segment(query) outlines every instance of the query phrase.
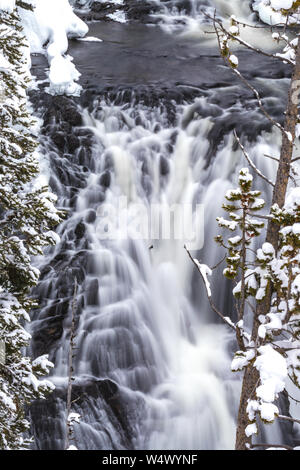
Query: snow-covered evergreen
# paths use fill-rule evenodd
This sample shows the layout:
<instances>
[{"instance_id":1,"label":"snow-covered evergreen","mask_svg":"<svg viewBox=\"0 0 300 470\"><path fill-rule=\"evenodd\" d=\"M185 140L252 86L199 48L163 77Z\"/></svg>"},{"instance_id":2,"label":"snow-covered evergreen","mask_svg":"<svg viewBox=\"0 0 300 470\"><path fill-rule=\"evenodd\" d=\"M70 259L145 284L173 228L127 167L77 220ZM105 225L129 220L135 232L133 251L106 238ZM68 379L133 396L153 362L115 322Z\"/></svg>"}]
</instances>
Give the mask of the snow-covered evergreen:
<instances>
[{"instance_id":1,"label":"snow-covered evergreen","mask_svg":"<svg viewBox=\"0 0 300 470\"><path fill-rule=\"evenodd\" d=\"M34 131L35 124L29 112L26 94L26 90L29 83L27 44L20 25L20 20L13 0L0 1L0 81L2 85L0 104L0 210L1 214L0 227L0 342L5 348L5 359L0 365L0 449L20 449L29 445L30 439L24 439L23 434L29 425L24 415L24 405L31 402L34 398L44 398L54 387L48 380L40 380L41 376L47 374L52 366L47 356L40 357L33 361L23 353L29 344L30 336L24 328L24 323L30 321L29 312L35 305L35 301L30 298L30 290L38 281L39 271L30 264L32 256L42 253L43 247L56 243L58 236L51 230L60 220L60 215L54 206L55 196L39 184L39 169L37 147Z\"/></svg>"},{"instance_id":2,"label":"snow-covered evergreen","mask_svg":"<svg viewBox=\"0 0 300 470\"><path fill-rule=\"evenodd\" d=\"M247 437L258 432L257 417L267 423L273 422L280 412L275 402L286 387L288 376L298 388L300 384L300 215L300 194L299 187L291 189L286 200L285 206L281 209L275 204L271 209L270 216L280 227L279 249L277 253L271 243L265 243L258 250L253 264L253 238L259 235L264 223L252 217L252 211L260 211L264 206L264 202L260 197L260 192L252 190L253 177L246 167L239 172L239 188L228 191L226 195L227 202L222 206L229 214L230 219L218 218L219 225L233 233L225 242L223 236L218 236L215 241L228 250L227 267L224 271L225 276L238 282L232 292L238 300L238 321L235 327L238 335L240 350L236 352L232 364L232 371L242 370L251 365L259 371L259 378L255 395L248 398L247 410L249 421L246 431ZM267 296L271 284L273 289L270 311L265 315L259 317L260 324L256 342L251 341L251 333L244 325L245 314L251 304L253 309Z\"/></svg>"}]
</instances>

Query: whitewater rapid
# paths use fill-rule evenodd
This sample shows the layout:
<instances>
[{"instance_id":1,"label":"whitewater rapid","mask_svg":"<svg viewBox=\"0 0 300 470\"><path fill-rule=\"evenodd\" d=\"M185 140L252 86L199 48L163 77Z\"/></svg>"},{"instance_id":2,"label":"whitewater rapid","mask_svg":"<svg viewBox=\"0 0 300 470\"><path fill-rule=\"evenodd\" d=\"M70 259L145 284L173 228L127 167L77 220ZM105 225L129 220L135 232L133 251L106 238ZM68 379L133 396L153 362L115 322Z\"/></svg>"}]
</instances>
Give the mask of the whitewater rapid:
<instances>
[{"instance_id":1,"label":"whitewater rapid","mask_svg":"<svg viewBox=\"0 0 300 470\"><path fill-rule=\"evenodd\" d=\"M202 2L190 2L193 8L189 14L180 13L188 27L179 28L171 2L162 2L163 12L159 14L163 30L169 25L166 37L144 27L102 25L98 35L104 37L104 43L91 45L74 45L71 53L83 76L82 84L88 88L81 100L71 101L59 98L45 98L40 107L45 122L41 145L48 180L68 216L58 229L62 243L46 253L47 259L35 260L43 274L35 293L42 303L32 322L33 354L50 352L50 359L56 364L51 378L58 389L47 403L37 403L31 410L38 449L62 449L64 445L65 397L70 326L75 276L79 285L76 301L76 354L74 366L74 411L81 413L81 422L75 428L75 444L80 449L229 449L234 447L236 418L241 381L240 375L231 373L230 365L235 343L231 332L218 322L208 304L201 280L184 249L185 240L136 239L131 219L140 217L140 226L155 204L158 215L173 204L195 206L200 203L204 209L204 246L192 252L195 257L212 266L218 263L223 256L212 238L219 233L215 218L220 215L225 192L236 185L238 171L246 162L234 143L232 129L236 128L243 139L253 160L271 180L277 169L272 159L261 158L263 154L278 155L281 137L267 125L257 110L254 99L226 74L203 40L200 58L196 56L199 38L190 32L203 23ZM219 308L234 319L234 311L229 284L222 278L222 265L212 279L213 296ZM287 79L275 76L271 81L256 79L266 97L266 104L278 113ZM115 210L125 197L127 204L126 235ZM246 19L253 20L248 1L233 4ZM104 216L109 224L116 226L119 237L105 238ZM221 0L217 2L221 15L231 14L231 6ZM282 432L277 427L269 429L274 439L280 442ZM174 59L182 69L174 76ZM138 203L144 210L138 216L134 211ZM218 76L217 86L209 83L214 75ZM184 45L178 42L178 36L186 35ZM265 190L261 182L255 180L256 187ZM92 86L83 82L91 75ZM187 233L193 228L193 221L189 221ZM40 419L40 414L48 416L46 422ZM205 7L212 8L211 2L205 2ZM193 75L189 71L190 62L193 66ZM91 34L97 35L95 24ZM199 70L193 65L199 60Z\"/></svg>"}]
</instances>

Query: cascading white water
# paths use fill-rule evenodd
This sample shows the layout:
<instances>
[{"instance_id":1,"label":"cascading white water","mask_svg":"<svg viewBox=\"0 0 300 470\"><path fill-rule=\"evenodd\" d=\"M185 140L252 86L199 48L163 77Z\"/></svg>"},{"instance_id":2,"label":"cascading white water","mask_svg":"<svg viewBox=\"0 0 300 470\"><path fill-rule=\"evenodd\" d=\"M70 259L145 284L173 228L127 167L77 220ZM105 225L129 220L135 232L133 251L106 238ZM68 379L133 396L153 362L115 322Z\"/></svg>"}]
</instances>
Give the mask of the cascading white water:
<instances>
[{"instance_id":1,"label":"cascading white water","mask_svg":"<svg viewBox=\"0 0 300 470\"><path fill-rule=\"evenodd\" d=\"M194 115L193 106L206 103L203 96L190 105L177 105L175 124L170 126L164 106L150 108L142 104L120 105L103 99L95 102L93 113L83 109L84 127L92 131L94 135L93 149L89 166L90 171L86 186L79 192L75 210L71 216L60 228L64 240L80 221L86 221L85 241L88 245L88 262L85 280L79 287L79 295L84 299L77 330L77 347L75 371L76 383L83 383L92 379L109 379L116 383L128 398L142 402L140 415L136 419L133 446L138 449L229 449L234 447L235 422L241 379L230 372L232 334L223 326L215 324L214 314L210 311L203 291L199 303L193 300L193 281L197 292L202 284L200 278L193 279L193 267L183 247L183 241L174 240L152 241L153 249L149 249L150 242L130 237L130 215L128 221L129 237L115 240L103 240L103 220L99 211L103 204L103 186L105 186L105 203L117 208L121 197L127 196L129 212L135 203L142 202L147 212L153 202L160 209L174 203L203 203L205 207L205 245L199 256L212 266L222 257L212 242L216 229L215 217L220 214L225 191L235 184L237 172L243 165L241 153L232 149L232 138L227 136L210 165L206 165L209 132L213 124L212 118L201 118ZM122 447L113 425L98 405L92 405L93 413L89 415L80 409L83 418L76 429L76 444L81 449ZM65 321L63 337L55 357L54 383L58 386L66 384L68 340L70 316ZM251 146L250 154L255 162L261 161L262 153L273 154L278 150L279 136L267 134ZM262 169L271 178L275 170L273 161L264 159ZM45 280L48 298L55 300L56 284ZM213 282L213 291L216 299L224 297L226 290L223 282L222 289ZM110 213L110 222L118 224L117 215ZM61 401L60 412L63 427L64 405ZM100 421L107 431L98 430ZM91 209L98 214L90 220ZM75 245L69 252L72 257L76 251ZM38 319L33 325L33 329L38 328Z\"/></svg>"},{"instance_id":2,"label":"cascading white water","mask_svg":"<svg viewBox=\"0 0 300 470\"><path fill-rule=\"evenodd\" d=\"M274 179L276 164L262 155L278 155L280 136L277 132L247 132L249 126L258 129L263 119L251 98L243 100L237 84L229 84L216 90L199 90L198 96L183 104L169 103L144 104L137 91L130 89L131 98L124 98L119 90L113 98L106 94L89 104L89 109L80 109L84 122L81 130L93 135L92 151L83 140L73 156L65 156L62 163L51 141L43 140L52 185L59 198L59 205L67 209L69 216L58 229L63 242L50 252L46 263L49 267L37 290L44 305L32 325L33 332L45 327L49 335L58 335L59 341L50 349L55 366L52 379L59 390L53 412L53 434L42 438L45 448L64 448L65 402L62 391L66 389L67 363L74 276L78 277L79 285L76 314L77 329L74 389L80 390L73 408L83 416L75 431L76 445L80 449L229 449L234 447L235 425L240 389L240 376L230 371L232 352L235 348L233 336L224 326L216 323L215 315L208 304L201 280L183 247L184 240L136 239L136 232L155 206L154 229L167 209L174 204L204 204L205 237L203 250L192 251L194 255L212 267L224 256L212 239L219 233L215 218L220 215L225 192L236 185L238 170L246 164L240 151L236 149L228 120L233 115L241 137L245 134L254 136L251 142L244 141L253 161L270 179ZM192 56L200 40L202 46L212 45L211 35L204 35L210 27L203 12L213 13L215 7L225 21L232 13L246 22L256 22L247 0L190 0L186 2L152 0L162 8L155 15L167 32L191 39ZM212 279L212 290L215 301L230 317L234 315L229 285L224 282L221 266ZM286 80L272 80L269 84L264 80L263 86L273 88L266 101L274 110L283 97ZM277 425L266 427L265 433L272 436L268 441L281 442L281 429ZM269 38L262 30L255 30L254 43L269 45ZM105 238L106 224L114 226L119 237ZM55 320L64 311L62 331L57 331ZM262 190L267 200L264 184L255 177L255 187ZM189 221L185 228L186 234L194 230L194 224ZM128 207L127 213L119 204L125 197ZM136 213L136 204L143 206L143 212ZM228 96L232 104L222 104ZM257 78L256 85L263 85Z\"/></svg>"},{"instance_id":3,"label":"cascading white water","mask_svg":"<svg viewBox=\"0 0 300 470\"><path fill-rule=\"evenodd\" d=\"M209 17L213 17L216 11L217 18L221 18L225 25L228 26L230 17L234 15L241 21L249 25L257 25L257 18L256 13L251 10L251 0L189 0L185 1L175 0L166 1L156 0L152 0L152 3L159 7L159 10L152 15L159 20L159 21L164 30L172 34L176 33L186 38L193 40L201 40L201 44L215 40ZM253 31L250 27L241 32L243 39L260 48L263 42L265 49L274 48L274 42L265 32L262 28L258 27L253 35Z\"/></svg>"}]
</instances>

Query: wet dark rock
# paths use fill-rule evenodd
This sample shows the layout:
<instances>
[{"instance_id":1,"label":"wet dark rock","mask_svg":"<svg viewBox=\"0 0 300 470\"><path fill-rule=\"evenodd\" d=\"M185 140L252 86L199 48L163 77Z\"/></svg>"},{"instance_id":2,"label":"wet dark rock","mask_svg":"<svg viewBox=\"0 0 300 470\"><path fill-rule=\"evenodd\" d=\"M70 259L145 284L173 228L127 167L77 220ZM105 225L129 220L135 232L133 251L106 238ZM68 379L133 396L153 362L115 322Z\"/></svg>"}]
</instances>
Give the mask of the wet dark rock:
<instances>
[{"instance_id":1,"label":"wet dark rock","mask_svg":"<svg viewBox=\"0 0 300 470\"><path fill-rule=\"evenodd\" d=\"M52 191L57 194L59 190L59 185L56 179L52 174L49 179L49 185Z\"/></svg>"},{"instance_id":2,"label":"wet dark rock","mask_svg":"<svg viewBox=\"0 0 300 470\"><path fill-rule=\"evenodd\" d=\"M54 109L61 118L72 126L78 126L82 125L82 117L76 105L70 98L63 96L54 96L53 99L53 105Z\"/></svg>"},{"instance_id":3,"label":"wet dark rock","mask_svg":"<svg viewBox=\"0 0 300 470\"><path fill-rule=\"evenodd\" d=\"M144 403L141 398L133 398L120 389L116 383L109 379L95 379L87 376L85 380L75 380L72 388L73 412L80 412L82 416L81 421L89 426L97 422L98 440L89 442L87 450L97 450L102 449L104 445L102 435L106 436L106 445L113 449L117 440L119 449L133 449L133 441L136 436L135 424L138 415L143 411ZM34 448L40 450L64 450L65 438L64 418L67 392L65 387L57 386L54 392L46 400L36 400L28 409L28 413L31 420L35 422L34 433L36 438ZM81 427L79 426L75 432L75 444L80 443ZM114 438L110 435L109 430L105 427L107 422L111 422L114 430ZM94 409L101 409L103 419L97 420ZM52 441L48 436L56 436ZM44 419L39 419L42 415Z\"/></svg>"},{"instance_id":4,"label":"wet dark rock","mask_svg":"<svg viewBox=\"0 0 300 470\"><path fill-rule=\"evenodd\" d=\"M149 174L149 167L147 159L142 155L140 158L142 162L141 169L141 171L145 174Z\"/></svg>"},{"instance_id":5,"label":"wet dark rock","mask_svg":"<svg viewBox=\"0 0 300 470\"><path fill-rule=\"evenodd\" d=\"M49 353L53 355L58 342L62 336L63 332L63 326L62 321L60 316L56 316L49 318L49 317L40 324L39 329L33 333L33 351L35 356L37 356Z\"/></svg>"},{"instance_id":6,"label":"wet dark rock","mask_svg":"<svg viewBox=\"0 0 300 470\"><path fill-rule=\"evenodd\" d=\"M160 158L160 173L163 177L164 176L168 175L170 171L170 167L168 159L165 156L161 155Z\"/></svg>"},{"instance_id":7,"label":"wet dark rock","mask_svg":"<svg viewBox=\"0 0 300 470\"><path fill-rule=\"evenodd\" d=\"M69 300L59 300L55 302L44 310L43 315L44 318L55 317L60 317L65 318L66 314L67 315L70 303Z\"/></svg>"},{"instance_id":8,"label":"wet dark rock","mask_svg":"<svg viewBox=\"0 0 300 470\"><path fill-rule=\"evenodd\" d=\"M91 223L95 222L96 218L96 211L91 209L92 210L89 210L85 218L85 219L87 223Z\"/></svg>"},{"instance_id":9,"label":"wet dark rock","mask_svg":"<svg viewBox=\"0 0 300 470\"><path fill-rule=\"evenodd\" d=\"M61 131L66 135L70 134L72 130L72 126L67 122L64 122L64 121L60 123L59 126L60 131Z\"/></svg>"},{"instance_id":10,"label":"wet dark rock","mask_svg":"<svg viewBox=\"0 0 300 470\"><path fill-rule=\"evenodd\" d=\"M64 151L65 143L65 134L62 132L56 132L52 135L52 139L55 144L60 151Z\"/></svg>"},{"instance_id":11,"label":"wet dark rock","mask_svg":"<svg viewBox=\"0 0 300 470\"><path fill-rule=\"evenodd\" d=\"M78 240L84 237L86 230L85 224L82 221L77 224L77 225L74 232Z\"/></svg>"},{"instance_id":12,"label":"wet dark rock","mask_svg":"<svg viewBox=\"0 0 300 470\"><path fill-rule=\"evenodd\" d=\"M108 15L112 13L113 13L120 8L120 6L107 2L94 2L90 7L89 11L80 11L80 9L77 13L83 20L88 22L93 21L112 21L110 17Z\"/></svg>"},{"instance_id":13,"label":"wet dark rock","mask_svg":"<svg viewBox=\"0 0 300 470\"><path fill-rule=\"evenodd\" d=\"M92 279L88 284L86 290L86 299L87 305L98 305L99 301L99 283L98 279Z\"/></svg>"},{"instance_id":14,"label":"wet dark rock","mask_svg":"<svg viewBox=\"0 0 300 470\"><path fill-rule=\"evenodd\" d=\"M68 148L69 152L73 153L80 145L80 141L78 137L75 135L67 135L67 140Z\"/></svg>"},{"instance_id":15,"label":"wet dark rock","mask_svg":"<svg viewBox=\"0 0 300 470\"><path fill-rule=\"evenodd\" d=\"M155 4L151 2L141 2L138 0L125 0L125 5L124 9L129 20L134 21L141 23L152 23L156 21L149 15L154 12L159 10L161 6Z\"/></svg>"},{"instance_id":16,"label":"wet dark rock","mask_svg":"<svg viewBox=\"0 0 300 470\"><path fill-rule=\"evenodd\" d=\"M99 184L104 187L107 188L110 186L111 182L111 175L110 171L106 170L100 177L99 180Z\"/></svg>"},{"instance_id":17,"label":"wet dark rock","mask_svg":"<svg viewBox=\"0 0 300 470\"><path fill-rule=\"evenodd\" d=\"M142 184L143 188L146 193L148 197L150 196L152 192L153 184L152 179L150 175L144 174L142 178Z\"/></svg>"},{"instance_id":18,"label":"wet dark rock","mask_svg":"<svg viewBox=\"0 0 300 470\"><path fill-rule=\"evenodd\" d=\"M183 117L182 122L182 126L184 130L188 126L190 122L194 120L208 117L215 118L222 115L223 111L221 107L214 104L208 103L204 103L198 101L190 106L188 110ZM234 103L237 101L235 99Z\"/></svg>"}]
</instances>

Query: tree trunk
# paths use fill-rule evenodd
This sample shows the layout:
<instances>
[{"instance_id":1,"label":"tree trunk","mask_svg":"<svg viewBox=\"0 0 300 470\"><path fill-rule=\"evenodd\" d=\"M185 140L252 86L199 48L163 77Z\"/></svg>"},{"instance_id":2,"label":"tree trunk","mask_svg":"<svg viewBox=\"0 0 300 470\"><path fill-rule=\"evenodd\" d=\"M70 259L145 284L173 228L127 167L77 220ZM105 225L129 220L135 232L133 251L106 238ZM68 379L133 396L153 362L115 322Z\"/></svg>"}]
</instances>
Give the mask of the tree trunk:
<instances>
[{"instance_id":1,"label":"tree trunk","mask_svg":"<svg viewBox=\"0 0 300 470\"><path fill-rule=\"evenodd\" d=\"M284 130L282 134L282 142L280 158L272 200L272 204L277 204L281 209L284 205L289 178L294 145L296 126L298 119L298 108L300 84L300 47L297 47L295 64L292 75L288 97ZM248 399L255 396L255 391L259 377L258 371L251 365L245 370L244 375L238 415L238 420L236 438L236 450L247 450L247 444L251 444L251 438L247 438L245 434L245 429L249 423L249 421L246 410ZM252 336L252 340L256 341L258 333L259 321L258 319L260 315L265 315L269 312L270 308L272 293L272 286L270 286L264 299L258 304L253 322ZM279 229L278 225L270 221L267 229L266 242L271 243L276 251L278 250Z\"/></svg>"},{"instance_id":2,"label":"tree trunk","mask_svg":"<svg viewBox=\"0 0 300 470\"><path fill-rule=\"evenodd\" d=\"M241 394L240 398L240 402L238 416L236 436L236 441L235 450L247 450L247 445L251 445L251 437L246 437L245 430L249 423L248 415L246 409L247 409L248 399L255 398L255 392L259 378L259 374L256 368L251 365L245 369L244 375Z\"/></svg>"}]
</instances>

